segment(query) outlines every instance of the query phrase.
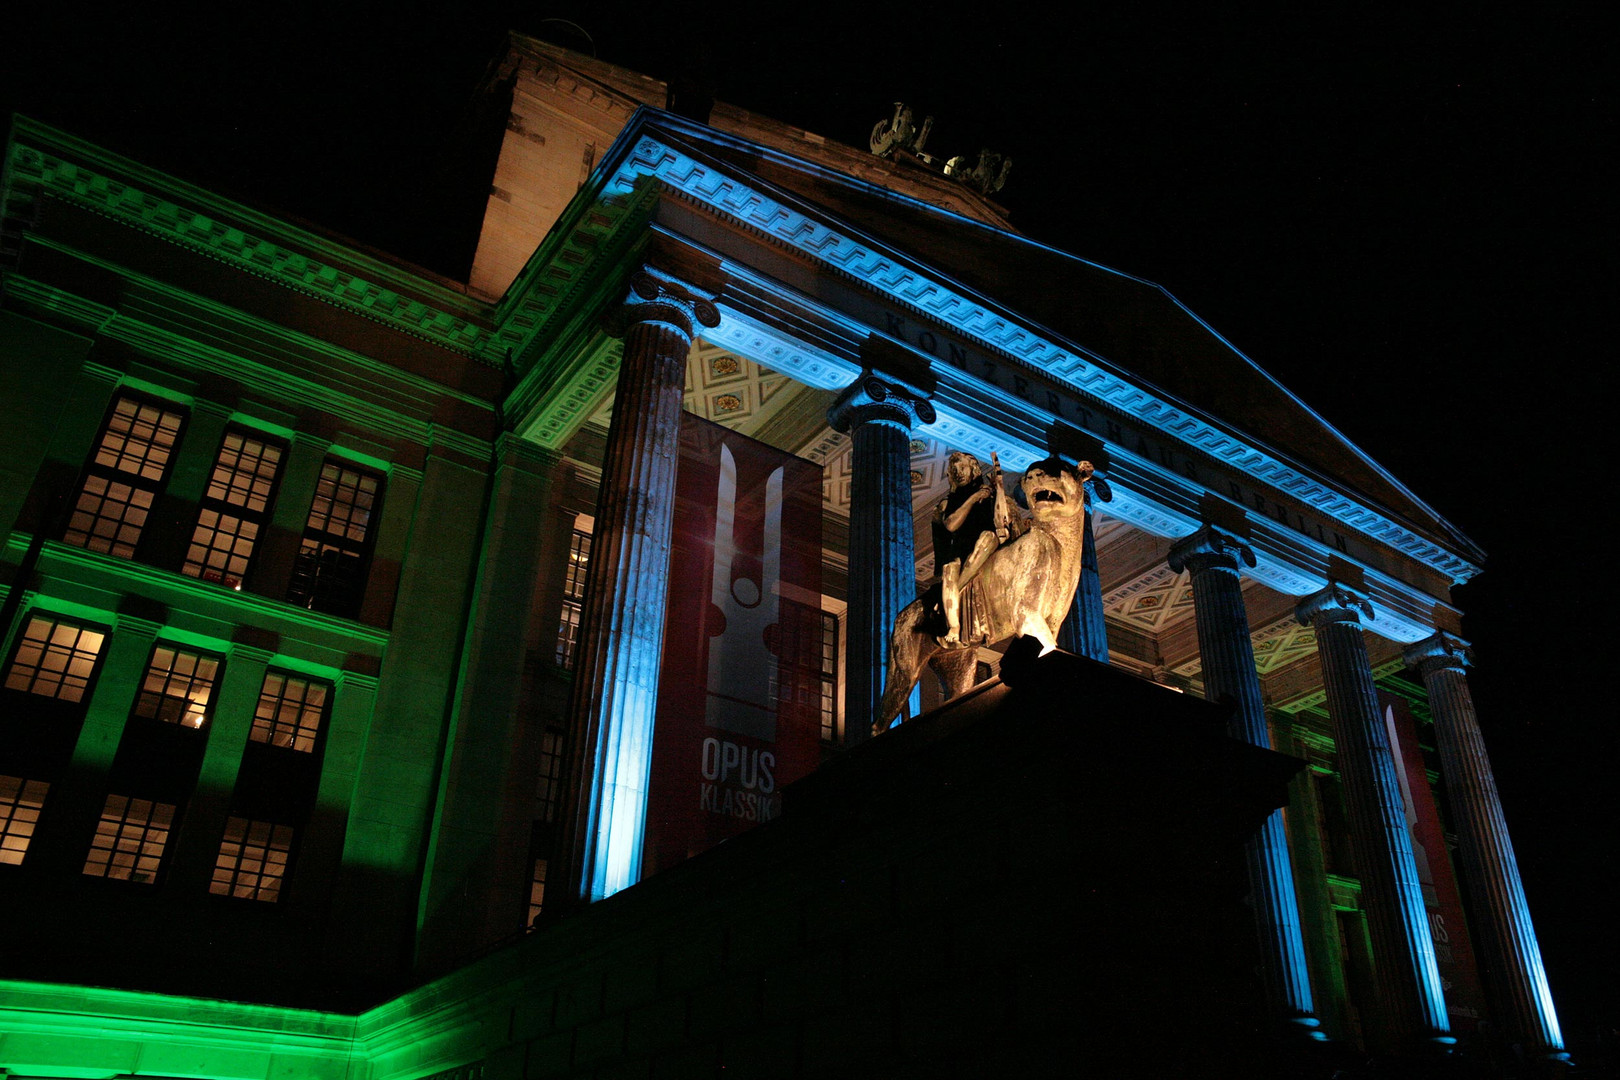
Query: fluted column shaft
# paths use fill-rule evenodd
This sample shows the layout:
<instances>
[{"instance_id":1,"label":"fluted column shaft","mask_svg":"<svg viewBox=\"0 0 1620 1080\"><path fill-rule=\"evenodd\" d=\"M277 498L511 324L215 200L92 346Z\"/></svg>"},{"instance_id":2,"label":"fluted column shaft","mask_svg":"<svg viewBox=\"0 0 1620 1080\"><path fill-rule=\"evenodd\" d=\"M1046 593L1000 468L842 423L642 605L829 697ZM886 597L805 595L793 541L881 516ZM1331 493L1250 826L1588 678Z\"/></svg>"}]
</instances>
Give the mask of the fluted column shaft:
<instances>
[{"instance_id":1,"label":"fluted column shaft","mask_svg":"<svg viewBox=\"0 0 1620 1080\"><path fill-rule=\"evenodd\" d=\"M711 303L662 278L643 271L633 277L631 298L624 312L624 346L602 472L574 671L572 772L575 796L568 836L571 846L569 868L579 899L590 901L607 897L639 880L671 551L679 427L686 363L696 325L717 326L719 315Z\"/></svg>"},{"instance_id":2,"label":"fluted column shaft","mask_svg":"<svg viewBox=\"0 0 1620 1080\"><path fill-rule=\"evenodd\" d=\"M1412 1050L1451 1042L1436 956L1405 816L1404 804L1387 728L1380 707L1359 618L1372 609L1364 596L1336 583L1303 601L1296 612L1301 622L1314 626L1329 710L1333 722L1364 906L1373 943L1384 1050Z\"/></svg>"},{"instance_id":3,"label":"fluted column shaft","mask_svg":"<svg viewBox=\"0 0 1620 1080\"><path fill-rule=\"evenodd\" d=\"M1071 652L1105 663L1108 659L1107 632L1093 532L1093 515L1089 506L1090 498L1088 489L1088 504L1083 523L1083 542L1081 572L1075 597L1058 636L1059 646Z\"/></svg>"},{"instance_id":4,"label":"fluted column shaft","mask_svg":"<svg viewBox=\"0 0 1620 1080\"><path fill-rule=\"evenodd\" d=\"M828 413L833 428L849 433L853 444L849 541L849 567L845 695L845 744L852 744L868 738L885 683L890 639L898 614L916 598L915 537L910 469L910 432L913 424L933 422L933 407L907 387L866 373L840 395Z\"/></svg>"},{"instance_id":5,"label":"fluted column shaft","mask_svg":"<svg viewBox=\"0 0 1620 1080\"><path fill-rule=\"evenodd\" d=\"M1205 695L1210 701L1230 696L1235 705L1229 733L1235 738L1269 750L1271 744L1239 575L1239 559L1253 566L1253 553L1239 538L1209 524L1172 547L1168 559L1173 570L1190 573ZM1246 851L1251 896L1269 1005L1273 1015L1306 1031L1317 1028L1283 813L1279 808L1269 816L1259 832L1249 841Z\"/></svg>"},{"instance_id":6,"label":"fluted column shaft","mask_svg":"<svg viewBox=\"0 0 1620 1080\"><path fill-rule=\"evenodd\" d=\"M1508 1039L1533 1052L1556 1057L1563 1056L1563 1039L1501 805L1465 673L1467 645L1446 634L1440 633L1407 649L1406 660L1420 670L1429 696L1443 774L1476 925L1475 941L1487 959L1487 974L1500 1022Z\"/></svg>"}]
</instances>

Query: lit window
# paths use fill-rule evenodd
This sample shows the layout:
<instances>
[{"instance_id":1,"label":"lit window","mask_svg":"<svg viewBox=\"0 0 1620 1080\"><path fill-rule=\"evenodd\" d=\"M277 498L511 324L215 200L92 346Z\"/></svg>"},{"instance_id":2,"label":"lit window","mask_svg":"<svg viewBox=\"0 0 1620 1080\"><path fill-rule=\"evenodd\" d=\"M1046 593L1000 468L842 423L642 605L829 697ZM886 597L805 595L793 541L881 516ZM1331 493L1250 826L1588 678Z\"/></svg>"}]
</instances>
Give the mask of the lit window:
<instances>
[{"instance_id":1,"label":"lit window","mask_svg":"<svg viewBox=\"0 0 1620 1080\"><path fill-rule=\"evenodd\" d=\"M155 882L176 812L176 806L114 794L108 797L83 870L88 875L148 884Z\"/></svg>"},{"instance_id":2,"label":"lit window","mask_svg":"<svg viewBox=\"0 0 1620 1080\"><path fill-rule=\"evenodd\" d=\"M540 805L541 819L547 823L554 821L561 793L562 737L560 733L548 731L542 735L538 773L535 796Z\"/></svg>"},{"instance_id":3,"label":"lit window","mask_svg":"<svg viewBox=\"0 0 1620 1080\"><path fill-rule=\"evenodd\" d=\"M820 737L824 742L836 740L836 713L838 634L838 620L836 615L783 599L780 603L778 630L779 651L777 664L770 677L769 688L773 698L781 693L783 701L793 703L803 709L814 709L819 719Z\"/></svg>"},{"instance_id":4,"label":"lit window","mask_svg":"<svg viewBox=\"0 0 1620 1080\"><path fill-rule=\"evenodd\" d=\"M818 684L821 740L832 741L837 738L836 723L837 670L838 650L838 617L830 613L821 612Z\"/></svg>"},{"instance_id":5,"label":"lit window","mask_svg":"<svg viewBox=\"0 0 1620 1080\"><path fill-rule=\"evenodd\" d=\"M258 537L267 522L269 506L283 452L279 447L243 433L227 432L201 504L198 521L183 568L184 573L236 589L241 589Z\"/></svg>"},{"instance_id":6,"label":"lit window","mask_svg":"<svg viewBox=\"0 0 1620 1080\"><path fill-rule=\"evenodd\" d=\"M294 830L289 826L234 817L229 817L217 860L210 891L215 894L271 902L277 901L285 879Z\"/></svg>"},{"instance_id":7,"label":"lit window","mask_svg":"<svg viewBox=\"0 0 1620 1080\"><path fill-rule=\"evenodd\" d=\"M33 615L21 636L12 662L6 674L5 687L71 702L80 702L86 694L105 636L102 632Z\"/></svg>"},{"instance_id":8,"label":"lit window","mask_svg":"<svg viewBox=\"0 0 1620 1080\"><path fill-rule=\"evenodd\" d=\"M87 468L84 480L64 537L65 542L127 559L133 557L149 513L162 486L174 454L184 416L182 412L123 395L116 400Z\"/></svg>"},{"instance_id":9,"label":"lit window","mask_svg":"<svg viewBox=\"0 0 1620 1080\"><path fill-rule=\"evenodd\" d=\"M47 782L0 775L0 864L20 865L26 856L49 786Z\"/></svg>"},{"instance_id":10,"label":"lit window","mask_svg":"<svg viewBox=\"0 0 1620 1080\"><path fill-rule=\"evenodd\" d=\"M592 542L591 533L576 529L572 534L568 560L565 570L562 605L555 661L565 670L572 670L577 643Z\"/></svg>"},{"instance_id":11,"label":"lit window","mask_svg":"<svg viewBox=\"0 0 1620 1080\"><path fill-rule=\"evenodd\" d=\"M191 728L202 728L211 714L212 694L219 666L217 660L159 645L154 650L135 705L135 715Z\"/></svg>"},{"instance_id":12,"label":"lit window","mask_svg":"<svg viewBox=\"0 0 1620 1080\"><path fill-rule=\"evenodd\" d=\"M252 741L303 752L313 752L324 714L329 688L324 684L276 672L268 672L262 687L250 734Z\"/></svg>"},{"instance_id":13,"label":"lit window","mask_svg":"<svg viewBox=\"0 0 1620 1080\"><path fill-rule=\"evenodd\" d=\"M295 565L288 599L302 607L347 617L358 614L371 550L372 520L380 494L380 478L329 460L323 467Z\"/></svg>"},{"instance_id":14,"label":"lit window","mask_svg":"<svg viewBox=\"0 0 1620 1080\"><path fill-rule=\"evenodd\" d=\"M529 899L529 923L532 927L535 919L542 913L548 867L548 860L544 858L536 858L534 862Z\"/></svg>"}]
</instances>

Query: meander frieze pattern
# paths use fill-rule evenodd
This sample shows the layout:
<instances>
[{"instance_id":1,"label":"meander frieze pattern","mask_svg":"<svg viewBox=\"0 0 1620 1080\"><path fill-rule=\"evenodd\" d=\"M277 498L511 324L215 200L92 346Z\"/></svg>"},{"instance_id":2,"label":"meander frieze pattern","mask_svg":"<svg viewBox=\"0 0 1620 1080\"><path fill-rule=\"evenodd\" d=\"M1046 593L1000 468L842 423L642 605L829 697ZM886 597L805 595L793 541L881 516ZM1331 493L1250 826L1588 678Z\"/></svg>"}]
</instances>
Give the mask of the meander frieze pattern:
<instances>
[{"instance_id":1,"label":"meander frieze pattern","mask_svg":"<svg viewBox=\"0 0 1620 1080\"><path fill-rule=\"evenodd\" d=\"M641 136L606 187L628 198L648 176L732 215L759 234L807 254L910 309L934 319L996 351L1021 361L1192 445L1215 459L1288 493L1293 498L1442 571L1464 580L1476 570L1472 565L1258 449L1103 369L1090 357L1051 344L942 281L932 280L861 237L834 229L645 134Z\"/></svg>"},{"instance_id":2,"label":"meander frieze pattern","mask_svg":"<svg viewBox=\"0 0 1620 1080\"><path fill-rule=\"evenodd\" d=\"M336 305L466 355L488 360L495 341L491 331L467 318L430 305L316 258L287 248L211 216L142 191L83 166L16 141L9 160L12 186L31 185L38 191L153 234L258 277L267 278L296 291Z\"/></svg>"},{"instance_id":3,"label":"meander frieze pattern","mask_svg":"<svg viewBox=\"0 0 1620 1080\"><path fill-rule=\"evenodd\" d=\"M27 184L249 271L488 362L497 362L508 348L521 357L586 285L622 225L652 204L655 183L726 212L759 234L811 256L904 307L934 319L982 345L1020 361L1187 443L1218 461L1265 482L1305 504L1461 581L1477 570L1471 564L1268 455L1105 370L1093 358L1046 341L941 280L937 282L855 234L838 231L647 135L642 135L612 175L597 175L590 185L596 197L580 202L526 267L496 311L496 331L358 277L19 142L12 153L13 188ZM777 363L775 370L801 378L794 365ZM827 376L804 382L826 386Z\"/></svg>"}]
</instances>

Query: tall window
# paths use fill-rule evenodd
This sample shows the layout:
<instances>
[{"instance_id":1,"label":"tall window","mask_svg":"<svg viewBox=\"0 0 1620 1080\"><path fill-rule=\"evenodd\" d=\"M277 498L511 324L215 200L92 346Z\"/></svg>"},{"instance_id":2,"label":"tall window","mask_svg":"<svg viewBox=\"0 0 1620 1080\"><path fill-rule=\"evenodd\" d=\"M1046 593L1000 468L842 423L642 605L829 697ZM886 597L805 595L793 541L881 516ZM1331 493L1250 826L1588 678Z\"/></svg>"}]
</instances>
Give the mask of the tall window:
<instances>
[{"instance_id":1,"label":"tall window","mask_svg":"<svg viewBox=\"0 0 1620 1080\"><path fill-rule=\"evenodd\" d=\"M590 533L576 529L571 536L568 560L565 570L562 606L556 652L556 663L567 671L572 669L577 642L592 541Z\"/></svg>"},{"instance_id":2,"label":"tall window","mask_svg":"<svg viewBox=\"0 0 1620 1080\"><path fill-rule=\"evenodd\" d=\"M278 446L242 432L227 431L201 503L199 516L182 572L238 590L242 587L256 543L265 525L283 450Z\"/></svg>"},{"instance_id":3,"label":"tall window","mask_svg":"<svg viewBox=\"0 0 1620 1080\"><path fill-rule=\"evenodd\" d=\"M19 640L15 654L6 674L5 687L70 702L80 702L86 695L106 636L103 632L34 614L30 619Z\"/></svg>"},{"instance_id":4,"label":"tall window","mask_svg":"<svg viewBox=\"0 0 1620 1080\"><path fill-rule=\"evenodd\" d=\"M220 664L216 659L178 650L163 644L154 648L135 706L135 715L191 728L202 728L209 718L212 710L212 696Z\"/></svg>"},{"instance_id":5,"label":"tall window","mask_svg":"<svg viewBox=\"0 0 1620 1080\"><path fill-rule=\"evenodd\" d=\"M108 797L83 870L86 875L150 884L156 881L177 809L174 805L113 794Z\"/></svg>"},{"instance_id":6,"label":"tall window","mask_svg":"<svg viewBox=\"0 0 1620 1080\"><path fill-rule=\"evenodd\" d=\"M562 737L560 732L549 731L542 733L539 764L535 795L540 806L541 820L548 823L555 821L561 795Z\"/></svg>"},{"instance_id":7,"label":"tall window","mask_svg":"<svg viewBox=\"0 0 1620 1080\"><path fill-rule=\"evenodd\" d=\"M86 469L85 478L63 539L68 543L125 558L132 558L157 494L161 491L170 468L184 418L183 412L130 396L120 396L114 403Z\"/></svg>"},{"instance_id":8,"label":"tall window","mask_svg":"<svg viewBox=\"0 0 1620 1080\"><path fill-rule=\"evenodd\" d=\"M32 839L49 784L43 781L0 775L0 864L22 864Z\"/></svg>"},{"instance_id":9,"label":"tall window","mask_svg":"<svg viewBox=\"0 0 1620 1080\"><path fill-rule=\"evenodd\" d=\"M372 546L372 519L380 495L381 479L330 459L324 464L309 514L300 551L296 559L288 600L310 609L351 618L359 612Z\"/></svg>"},{"instance_id":10,"label":"tall window","mask_svg":"<svg viewBox=\"0 0 1620 1080\"><path fill-rule=\"evenodd\" d=\"M250 733L251 741L302 752L313 752L322 723L328 698L329 687L324 684L272 671L266 674Z\"/></svg>"},{"instance_id":11,"label":"tall window","mask_svg":"<svg viewBox=\"0 0 1620 1080\"><path fill-rule=\"evenodd\" d=\"M836 615L784 599L780 603L778 630L779 651L777 672L773 672L771 691L804 708L814 708L819 718L820 738L824 741L836 740L836 704L838 644L838 619ZM779 689L776 679L783 681Z\"/></svg>"},{"instance_id":12,"label":"tall window","mask_svg":"<svg viewBox=\"0 0 1620 1080\"><path fill-rule=\"evenodd\" d=\"M274 903L278 900L285 880L294 830L289 826L237 817L229 817L210 887L211 893Z\"/></svg>"}]
</instances>

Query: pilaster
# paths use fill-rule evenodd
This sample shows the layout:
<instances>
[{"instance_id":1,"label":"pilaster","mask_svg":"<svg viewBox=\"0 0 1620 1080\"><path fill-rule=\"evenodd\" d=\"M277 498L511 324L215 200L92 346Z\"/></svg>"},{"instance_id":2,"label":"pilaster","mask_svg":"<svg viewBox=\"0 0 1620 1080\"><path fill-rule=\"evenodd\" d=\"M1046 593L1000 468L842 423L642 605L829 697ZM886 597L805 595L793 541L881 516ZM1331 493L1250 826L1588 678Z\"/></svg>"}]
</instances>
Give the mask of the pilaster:
<instances>
[{"instance_id":1,"label":"pilaster","mask_svg":"<svg viewBox=\"0 0 1620 1080\"><path fill-rule=\"evenodd\" d=\"M853 443L849 538L849 566L844 725L844 742L851 745L869 737L887 671L889 642L898 614L916 598L915 541L911 488L909 446L912 427L935 421L935 410L922 391L902 381L867 370L841 393L827 412L831 427L850 436Z\"/></svg>"},{"instance_id":2,"label":"pilaster","mask_svg":"<svg viewBox=\"0 0 1620 1080\"><path fill-rule=\"evenodd\" d=\"M1253 567L1256 558L1244 538L1210 523L1173 545L1167 557L1172 571L1189 573L1193 589L1196 625L1206 696L1209 700L1231 699L1234 705L1229 732L1234 738L1270 750L1271 744L1239 577L1239 564ZM1315 1016L1291 862L1282 810L1273 811L1246 847L1247 869L1269 1007L1276 1018L1314 1035L1319 1022Z\"/></svg>"},{"instance_id":3,"label":"pilaster","mask_svg":"<svg viewBox=\"0 0 1620 1080\"><path fill-rule=\"evenodd\" d=\"M1405 650L1405 660L1420 671L1429 695L1441 765L1476 926L1475 941L1486 960L1487 982L1506 1041L1524 1046L1530 1053L1555 1059L1566 1058L1561 1031L1487 752L1482 738L1465 671L1471 657L1466 643L1442 630Z\"/></svg>"},{"instance_id":4,"label":"pilaster","mask_svg":"<svg viewBox=\"0 0 1620 1080\"><path fill-rule=\"evenodd\" d=\"M246 749L266 671L273 654L263 649L238 643L233 645L226 660L194 794L188 805L168 876L177 892L193 894L206 892L224 829L235 782Z\"/></svg>"},{"instance_id":5,"label":"pilaster","mask_svg":"<svg viewBox=\"0 0 1620 1080\"><path fill-rule=\"evenodd\" d=\"M1381 713L1360 619L1371 616L1372 606L1364 594L1337 581L1302 601L1295 611L1299 621L1315 628L1330 716L1333 721L1362 894L1374 951L1383 1050L1400 1052L1431 1051L1452 1044L1435 952L1406 821L1404 805L1386 724Z\"/></svg>"},{"instance_id":6,"label":"pilaster","mask_svg":"<svg viewBox=\"0 0 1620 1080\"><path fill-rule=\"evenodd\" d=\"M160 625L147 619L121 614L115 620L92 696L68 768L51 793L52 813L42 816L36 840L41 862L58 874L76 873L81 868L90 838L105 802L107 778L134 700L146 670Z\"/></svg>"},{"instance_id":7,"label":"pilaster","mask_svg":"<svg viewBox=\"0 0 1620 1080\"><path fill-rule=\"evenodd\" d=\"M523 896L529 821L525 810L533 796L534 776L521 773L522 727L517 711L523 671L526 619L537 582L551 476L561 456L508 432L497 438L495 475L463 661L454 693L446 759L441 774L418 913L417 963L420 970L439 970L472 951L521 929L515 897Z\"/></svg>"},{"instance_id":8,"label":"pilaster","mask_svg":"<svg viewBox=\"0 0 1620 1080\"><path fill-rule=\"evenodd\" d=\"M574 801L564 833L571 895L592 902L615 893L639 880L671 550L679 426L687 358L697 328L719 326L719 313L712 302L663 275L644 269L632 276L630 296L612 321L625 339L606 446L574 671L570 765Z\"/></svg>"}]
</instances>

